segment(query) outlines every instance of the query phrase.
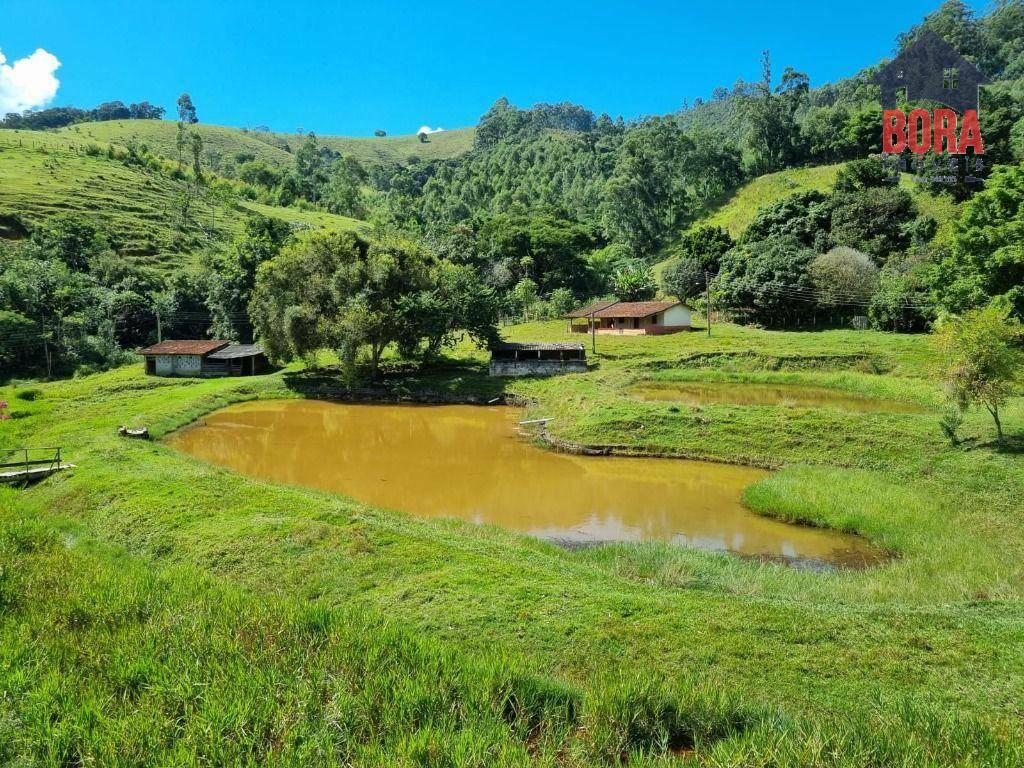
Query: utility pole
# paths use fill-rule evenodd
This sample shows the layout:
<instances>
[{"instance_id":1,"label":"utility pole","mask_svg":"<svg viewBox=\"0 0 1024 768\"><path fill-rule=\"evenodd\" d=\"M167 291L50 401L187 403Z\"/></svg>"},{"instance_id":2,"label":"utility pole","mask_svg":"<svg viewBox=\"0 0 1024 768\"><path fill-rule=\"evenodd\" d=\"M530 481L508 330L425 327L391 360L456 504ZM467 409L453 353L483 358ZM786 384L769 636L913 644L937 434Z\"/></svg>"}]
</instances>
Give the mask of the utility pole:
<instances>
[{"instance_id":1,"label":"utility pole","mask_svg":"<svg viewBox=\"0 0 1024 768\"><path fill-rule=\"evenodd\" d=\"M707 331L709 338L711 335L711 310L710 287L709 271L705 269L704 274L705 278L706 296L707 318Z\"/></svg>"},{"instance_id":2,"label":"utility pole","mask_svg":"<svg viewBox=\"0 0 1024 768\"><path fill-rule=\"evenodd\" d=\"M592 354L596 354L596 330L593 312L589 317L592 345Z\"/></svg>"},{"instance_id":3,"label":"utility pole","mask_svg":"<svg viewBox=\"0 0 1024 768\"><path fill-rule=\"evenodd\" d=\"M161 313L160 308L158 303L155 307L156 322L157 326L158 343L162 341L162 334Z\"/></svg>"}]
</instances>

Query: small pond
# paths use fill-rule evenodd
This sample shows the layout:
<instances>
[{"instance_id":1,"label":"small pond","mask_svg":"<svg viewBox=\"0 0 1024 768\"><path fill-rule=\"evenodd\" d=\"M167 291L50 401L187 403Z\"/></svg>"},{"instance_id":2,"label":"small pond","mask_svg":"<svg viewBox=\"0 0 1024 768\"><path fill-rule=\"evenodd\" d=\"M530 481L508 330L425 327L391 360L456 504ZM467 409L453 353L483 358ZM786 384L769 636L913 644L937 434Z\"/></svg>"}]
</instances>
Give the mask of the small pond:
<instances>
[{"instance_id":1,"label":"small pond","mask_svg":"<svg viewBox=\"0 0 1024 768\"><path fill-rule=\"evenodd\" d=\"M874 397L831 388L791 384L736 382L680 382L651 380L639 383L630 389L631 395L646 401L671 401L693 406L713 405L772 406L795 408L824 408L869 413L922 413L928 410L918 404Z\"/></svg>"},{"instance_id":2,"label":"small pond","mask_svg":"<svg viewBox=\"0 0 1024 768\"><path fill-rule=\"evenodd\" d=\"M740 504L743 488L767 475L764 471L733 465L665 459L572 456L548 451L527 442L516 427L521 412L505 407L342 404L308 400L253 401L223 409L168 438L174 448L201 459L255 477L341 493L377 507L406 511L422 517L451 517L499 526L569 546L583 546L605 542L661 541L789 563L806 568L865 567L881 561L881 554L859 537L780 522L751 513Z\"/></svg>"}]
</instances>

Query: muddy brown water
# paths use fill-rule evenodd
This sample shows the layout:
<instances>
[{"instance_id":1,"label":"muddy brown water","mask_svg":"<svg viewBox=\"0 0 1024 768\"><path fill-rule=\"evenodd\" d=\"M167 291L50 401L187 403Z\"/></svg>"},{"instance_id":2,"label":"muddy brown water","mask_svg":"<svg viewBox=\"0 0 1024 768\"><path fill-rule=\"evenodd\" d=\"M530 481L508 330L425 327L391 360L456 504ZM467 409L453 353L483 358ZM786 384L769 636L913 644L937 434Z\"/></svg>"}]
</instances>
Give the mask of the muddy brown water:
<instances>
[{"instance_id":1,"label":"muddy brown water","mask_svg":"<svg viewBox=\"0 0 1024 768\"><path fill-rule=\"evenodd\" d=\"M646 458L586 457L551 452L529 443L517 426L522 412L505 407L344 404L310 400L253 401L224 409L167 438L174 448L203 460L254 477L341 493L375 506L405 511L427 518L450 517L499 526L569 546L583 546L606 542L661 541L777 561L810 568L863 567L879 562L879 553L862 538L810 527L792 525L753 514L741 505L742 490L768 473L754 468L704 462Z\"/></svg>"},{"instance_id":2,"label":"muddy brown water","mask_svg":"<svg viewBox=\"0 0 1024 768\"><path fill-rule=\"evenodd\" d=\"M922 413L927 410L918 404L880 398L829 388L803 385L736 382L677 382L647 381L630 388L631 395L647 401L670 401L683 403L690 406L714 405L719 404L749 406L774 406L796 408L826 408L856 412L907 413Z\"/></svg>"}]
</instances>

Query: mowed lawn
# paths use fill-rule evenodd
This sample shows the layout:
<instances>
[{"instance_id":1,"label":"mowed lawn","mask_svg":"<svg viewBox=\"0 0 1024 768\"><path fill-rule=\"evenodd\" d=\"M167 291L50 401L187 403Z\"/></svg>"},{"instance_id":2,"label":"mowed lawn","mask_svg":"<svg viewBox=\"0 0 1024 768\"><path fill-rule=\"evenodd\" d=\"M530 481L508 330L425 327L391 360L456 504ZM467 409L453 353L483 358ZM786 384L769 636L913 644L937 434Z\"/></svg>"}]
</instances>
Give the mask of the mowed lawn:
<instances>
[{"instance_id":1,"label":"mowed lawn","mask_svg":"<svg viewBox=\"0 0 1024 768\"><path fill-rule=\"evenodd\" d=\"M166 446L117 438L118 424L147 424L158 437L230 402L257 397L295 397L306 374L297 368L263 378L209 381L148 379L137 365L75 381L0 389L16 417L0 426L0 445L62 445L78 467L26 491L1 490L6 564L37 575L5 586L4 670L17 732L41 737L50 722L75 722L69 742L92 754L132 727L187 734L183 755L208 755L210 734L233 734L217 743L294 755L293 737L320 721L326 693L302 674L303 659L267 651L285 641L306 650L313 681L333 670L339 686L354 667L336 647L372 646L394 630L452 669L516 669L530 676L530 695L492 675L486 684L451 683L451 699L433 703L407 725L424 741L380 742L397 763L430 764L431 748L451 752L465 726L466 765L499 742L512 750L492 763L592 764L651 754L715 765L1012 764L1019 760L1024 682L1024 519L1024 399L1014 399L1004 418L1012 449L996 452L988 419L972 413L955 448L939 434L940 388L931 376L928 337L845 331L795 333L759 331L724 325L703 333L646 338L599 337L590 373L540 380L497 382L481 378L483 354L462 348L452 368L391 376L391 386L404 391L508 391L533 400L529 415L550 417L559 437L621 449L749 463L778 470L746 491L746 503L758 512L862 534L894 554L888 565L862 572L813 573L667 545L622 545L572 552L511 533L454 521L427 521L324 493L249 480L178 454ZM806 383L917 403L922 413L899 414L719 405L694 408L631 398L628 387L646 378ZM202 736L179 710L186 694L143 682L125 687L136 662L125 634L142 639L156 671L189 652L204 660L185 674L191 686L232 678L225 701L202 696L196 716L209 726ZM182 631L161 633L171 614L193 617L196 611L253 658ZM382 682L378 714L351 706L352 721L402 728L382 712L417 707ZM567 339L564 322L506 328L512 339ZM60 670L90 691L85 722L74 697L61 699ZM503 712L497 690L515 690L533 726ZM98 572L88 606L70 600L80 573ZM245 687L244 659L274 693L269 703ZM100 601L125 591L129 605L106 618ZM469 719L431 720L434 704ZM29 627L49 638L33 652L27 643ZM370 627L357 638L336 623ZM560 690L580 705L566 715ZM343 715L335 726L354 739ZM308 743L334 745L322 733ZM598 702L618 701L613 715ZM170 755L156 735L155 753Z\"/></svg>"}]
</instances>

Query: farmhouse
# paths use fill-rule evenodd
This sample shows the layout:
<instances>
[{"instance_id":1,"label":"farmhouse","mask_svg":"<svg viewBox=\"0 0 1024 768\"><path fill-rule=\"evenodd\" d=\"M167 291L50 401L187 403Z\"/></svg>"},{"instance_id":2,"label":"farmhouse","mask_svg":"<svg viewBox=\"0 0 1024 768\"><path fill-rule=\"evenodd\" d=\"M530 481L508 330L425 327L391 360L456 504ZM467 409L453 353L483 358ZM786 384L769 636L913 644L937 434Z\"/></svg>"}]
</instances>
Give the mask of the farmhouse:
<instances>
[{"instance_id":1,"label":"farmhouse","mask_svg":"<svg viewBox=\"0 0 1024 768\"><path fill-rule=\"evenodd\" d=\"M261 347L257 345L235 345L223 340L167 340L140 350L138 354L146 359L146 374L169 377L197 377L250 376L270 370L270 365Z\"/></svg>"},{"instance_id":2,"label":"farmhouse","mask_svg":"<svg viewBox=\"0 0 1024 768\"><path fill-rule=\"evenodd\" d=\"M678 301L623 302L606 300L593 303L568 314L571 332L589 333L592 323L594 332L601 334L641 335L666 334L691 329L691 309ZM576 320L585 320L577 324Z\"/></svg>"},{"instance_id":3,"label":"farmhouse","mask_svg":"<svg viewBox=\"0 0 1024 768\"><path fill-rule=\"evenodd\" d=\"M587 370L585 349L583 343L504 343L492 347L489 372L491 376L512 376L545 375L574 372L583 372Z\"/></svg>"}]
</instances>

